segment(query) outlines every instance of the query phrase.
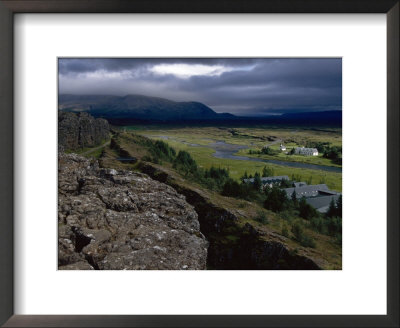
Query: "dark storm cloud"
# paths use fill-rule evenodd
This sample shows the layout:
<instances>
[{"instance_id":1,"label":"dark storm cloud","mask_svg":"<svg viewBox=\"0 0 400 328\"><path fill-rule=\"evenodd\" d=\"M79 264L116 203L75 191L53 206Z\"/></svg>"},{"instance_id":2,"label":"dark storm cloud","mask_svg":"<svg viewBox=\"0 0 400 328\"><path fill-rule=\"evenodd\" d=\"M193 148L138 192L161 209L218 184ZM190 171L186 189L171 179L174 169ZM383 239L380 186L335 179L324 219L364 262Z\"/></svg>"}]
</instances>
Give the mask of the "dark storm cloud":
<instances>
[{"instance_id":1,"label":"dark storm cloud","mask_svg":"<svg viewBox=\"0 0 400 328\"><path fill-rule=\"evenodd\" d=\"M342 76L341 59L229 59L190 58L186 59L175 58L159 59L128 59L124 58L112 59L59 59L59 83L60 93L91 94L112 94L116 95L137 94L160 97L178 101L201 101L218 112L228 112L241 115L264 115L297 111L312 111L341 109L342 99Z\"/></svg>"}]
</instances>

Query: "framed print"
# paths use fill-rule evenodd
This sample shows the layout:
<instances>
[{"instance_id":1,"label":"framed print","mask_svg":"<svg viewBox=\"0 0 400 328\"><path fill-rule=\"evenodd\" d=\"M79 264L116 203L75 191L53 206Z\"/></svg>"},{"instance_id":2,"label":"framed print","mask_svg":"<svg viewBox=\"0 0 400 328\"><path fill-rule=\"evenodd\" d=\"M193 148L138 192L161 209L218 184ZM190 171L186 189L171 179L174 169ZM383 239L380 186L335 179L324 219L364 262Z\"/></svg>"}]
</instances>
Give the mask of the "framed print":
<instances>
[{"instance_id":1,"label":"framed print","mask_svg":"<svg viewBox=\"0 0 400 328\"><path fill-rule=\"evenodd\" d=\"M294 270L342 270L342 237L341 228L342 206L342 164L341 105L342 58L76 58L60 57L58 61L58 136L59 158L58 186L59 248L58 269L63 270ZM97 158L100 168L82 175L79 171L90 164L84 157ZM292 81L306 79L313 86L296 93L300 85ZM186 197L185 204L165 186L170 186ZM144 183L141 173L148 174L153 180ZM318 79L307 78L313 71L318 72ZM79 192L71 192L79 179ZM313 112L304 112L304 105L313 108ZM117 224L128 215L129 223ZM154 199L158 199L162 205L154 208ZM130 180L130 187L117 182ZM276 93L285 93L286 97L276 97ZM107 170L116 170L111 178ZM151 189L151 201L147 198ZM271 80L278 84L275 89ZM268 92L258 92L265 88Z\"/></svg>"},{"instance_id":2,"label":"framed print","mask_svg":"<svg viewBox=\"0 0 400 328\"><path fill-rule=\"evenodd\" d=\"M291 326L398 326L398 192L399 106L398 87L399 1L304 2L290 1L207 3L112 1L71 2L67 1L1 1L1 144L5 156L1 156L1 323L7 326Z\"/></svg>"}]
</instances>

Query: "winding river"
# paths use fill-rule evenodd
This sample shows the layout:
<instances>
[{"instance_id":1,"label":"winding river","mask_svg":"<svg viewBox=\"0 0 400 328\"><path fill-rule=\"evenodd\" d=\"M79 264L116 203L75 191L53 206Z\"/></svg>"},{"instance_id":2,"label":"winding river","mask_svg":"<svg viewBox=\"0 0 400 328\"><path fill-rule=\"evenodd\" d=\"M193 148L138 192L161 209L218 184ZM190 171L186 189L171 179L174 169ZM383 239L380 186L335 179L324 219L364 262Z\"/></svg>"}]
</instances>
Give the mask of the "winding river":
<instances>
[{"instance_id":1,"label":"winding river","mask_svg":"<svg viewBox=\"0 0 400 328\"><path fill-rule=\"evenodd\" d=\"M265 159L234 155L237 151L248 148L247 146L231 144L226 143L223 141L218 141L207 146L215 150L213 156L217 158L238 160L262 162L280 165L284 166L300 168L318 170L341 173L343 168L337 167L327 166L296 162L283 161L271 159Z\"/></svg>"}]
</instances>

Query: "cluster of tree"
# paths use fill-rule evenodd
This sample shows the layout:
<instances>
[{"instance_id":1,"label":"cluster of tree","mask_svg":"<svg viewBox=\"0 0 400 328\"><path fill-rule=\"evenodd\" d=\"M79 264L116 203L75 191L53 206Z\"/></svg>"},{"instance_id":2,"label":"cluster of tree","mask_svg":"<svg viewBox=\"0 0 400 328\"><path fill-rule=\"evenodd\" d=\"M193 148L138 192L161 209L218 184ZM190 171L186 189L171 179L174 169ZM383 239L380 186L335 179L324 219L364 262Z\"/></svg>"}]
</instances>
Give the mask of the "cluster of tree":
<instances>
[{"instance_id":1,"label":"cluster of tree","mask_svg":"<svg viewBox=\"0 0 400 328\"><path fill-rule=\"evenodd\" d=\"M260 191L262 188L262 181L259 173L257 171L254 176L253 187L255 190Z\"/></svg>"},{"instance_id":2,"label":"cluster of tree","mask_svg":"<svg viewBox=\"0 0 400 328\"><path fill-rule=\"evenodd\" d=\"M162 164L163 161L171 162L175 159L176 155L176 153L175 149L171 147L166 143L160 140L154 141L148 139L146 140L140 140L140 143L148 148L150 155L147 155L142 158L143 160L155 163L156 164Z\"/></svg>"},{"instance_id":3,"label":"cluster of tree","mask_svg":"<svg viewBox=\"0 0 400 328\"><path fill-rule=\"evenodd\" d=\"M261 151L262 154L271 155L276 155L280 152L279 151L271 149L273 148L267 147L263 147Z\"/></svg>"},{"instance_id":4,"label":"cluster of tree","mask_svg":"<svg viewBox=\"0 0 400 328\"><path fill-rule=\"evenodd\" d=\"M225 185L222 192L223 195L228 196L242 198L248 200L261 200L264 202L266 194L264 193L263 188L262 177L274 176L274 171L272 167L264 166L262 173L256 171L254 175L248 174L246 170L244 174L241 178L242 183L239 183L231 179L228 180ZM291 183L283 179L283 182L278 185L282 188L290 187ZM248 179L254 179L252 183L247 183L243 180ZM275 188L279 189L278 187Z\"/></svg>"},{"instance_id":5,"label":"cluster of tree","mask_svg":"<svg viewBox=\"0 0 400 328\"><path fill-rule=\"evenodd\" d=\"M308 148L315 148L317 149L319 153L323 153L330 149L330 144L332 143L328 142L323 142L307 141L305 147Z\"/></svg>"},{"instance_id":6,"label":"cluster of tree","mask_svg":"<svg viewBox=\"0 0 400 328\"><path fill-rule=\"evenodd\" d=\"M246 179L249 179L253 177L251 174L249 175L246 170L244 174L242 175L244 176L241 176L240 180L242 181Z\"/></svg>"},{"instance_id":7,"label":"cluster of tree","mask_svg":"<svg viewBox=\"0 0 400 328\"><path fill-rule=\"evenodd\" d=\"M229 178L229 170L228 170L224 168L219 168L211 167L210 169L205 171L205 177L208 178L212 178L216 180L220 180L223 181Z\"/></svg>"},{"instance_id":8,"label":"cluster of tree","mask_svg":"<svg viewBox=\"0 0 400 328\"><path fill-rule=\"evenodd\" d=\"M175 159L176 153L175 149L171 147L165 142L158 140L154 142L153 147L151 147L151 152L153 156L159 158L160 160L171 161Z\"/></svg>"},{"instance_id":9,"label":"cluster of tree","mask_svg":"<svg viewBox=\"0 0 400 328\"><path fill-rule=\"evenodd\" d=\"M197 173L198 167L196 162L191 156L188 152L184 151L181 150L173 161L173 167L179 171L184 173L186 175L190 173L193 174Z\"/></svg>"},{"instance_id":10,"label":"cluster of tree","mask_svg":"<svg viewBox=\"0 0 400 328\"><path fill-rule=\"evenodd\" d=\"M267 187L266 189L265 187L265 194L266 198L264 202L264 207L275 212L279 212L283 210L287 207L288 203L286 192L279 187L275 185L271 188Z\"/></svg>"},{"instance_id":11,"label":"cluster of tree","mask_svg":"<svg viewBox=\"0 0 400 328\"><path fill-rule=\"evenodd\" d=\"M291 200L289 200L286 193L282 188L287 188L291 186L291 181L285 180L281 180L280 186L274 184L272 188L268 187L265 188L265 194L266 198L264 202L264 207L275 212L280 212L286 209L290 208L298 211L299 216L305 219L309 219L317 215L317 211L310 205L306 201L304 197L301 198L300 201L297 200L295 191L294 190L291 196Z\"/></svg>"},{"instance_id":12,"label":"cluster of tree","mask_svg":"<svg viewBox=\"0 0 400 328\"><path fill-rule=\"evenodd\" d=\"M253 150L251 149L247 152L250 154L259 154L272 155L276 155L280 152L269 147L264 147L260 150Z\"/></svg>"},{"instance_id":13,"label":"cluster of tree","mask_svg":"<svg viewBox=\"0 0 400 328\"><path fill-rule=\"evenodd\" d=\"M274 176L275 174L275 172L273 168L269 166L264 166L262 171L261 174L257 172L255 172L254 176L258 175L262 177L267 177ZM253 178L253 175L247 173L247 171L245 171L245 172L241 178L240 178L242 181L246 179L250 179Z\"/></svg>"},{"instance_id":14,"label":"cluster of tree","mask_svg":"<svg viewBox=\"0 0 400 328\"><path fill-rule=\"evenodd\" d=\"M303 197L302 197L299 202L299 204L298 208L300 217L305 218L303 219L309 220L312 218L317 216L318 214L314 207L313 207L307 203L305 198Z\"/></svg>"},{"instance_id":15,"label":"cluster of tree","mask_svg":"<svg viewBox=\"0 0 400 328\"><path fill-rule=\"evenodd\" d=\"M323 154L323 157L330 159L335 163L340 164L342 164L342 147L338 147L334 146L333 147L329 147Z\"/></svg>"},{"instance_id":16,"label":"cluster of tree","mask_svg":"<svg viewBox=\"0 0 400 328\"><path fill-rule=\"evenodd\" d=\"M255 190L252 184L243 183L239 183L233 179L229 178L224 185L221 194L225 196L239 198L251 201L254 201L260 198L260 194L259 190Z\"/></svg>"},{"instance_id":17,"label":"cluster of tree","mask_svg":"<svg viewBox=\"0 0 400 328\"><path fill-rule=\"evenodd\" d=\"M254 177L250 174L249 176L246 170L244 174L241 178L242 183L239 183L230 178L224 186L222 191L222 195L227 196L240 198L248 200L256 200L261 198L264 196L261 194L262 188L262 183L261 176L259 172L255 172ZM263 172L263 177L269 174L273 174L273 170L264 167ZM246 179L250 179L252 178L254 179L253 183L247 183L243 181Z\"/></svg>"},{"instance_id":18,"label":"cluster of tree","mask_svg":"<svg viewBox=\"0 0 400 328\"><path fill-rule=\"evenodd\" d=\"M289 188L293 186L293 181L291 180L282 179L280 182L279 186L281 187L279 188Z\"/></svg>"},{"instance_id":19,"label":"cluster of tree","mask_svg":"<svg viewBox=\"0 0 400 328\"><path fill-rule=\"evenodd\" d=\"M157 164L162 164L163 161L170 162L177 171L203 185L209 189L221 192L226 182L230 179L228 170L224 168L218 168L212 167L209 169L203 169L199 168L196 162L187 151L180 151L176 153L175 149L171 147L165 142L159 140L155 141L145 138L147 139L134 140L147 148L150 155L145 156L141 159Z\"/></svg>"},{"instance_id":20,"label":"cluster of tree","mask_svg":"<svg viewBox=\"0 0 400 328\"><path fill-rule=\"evenodd\" d=\"M328 211L326 214L327 217L342 217L342 196L341 194L335 202L333 198L332 198Z\"/></svg>"},{"instance_id":21,"label":"cluster of tree","mask_svg":"<svg viewBox=\"0 0 400 328\"><path fill-rule=\"evenodd\" d=\"M224 189L223 188L227 181L231 180L229 173L229 170L228 170L224 168L218 168L212 167L209 169L203 170L199 170L200 173L199 182L204 185L208 188L220 192Z\"/></svg>"},{"instance_id":22,"label":"cluster of tree","mask_svg":"<svg viewBox=\"0 0 400 328\"><path fill-rule=\"evenodd\" d=\"M223 190L225 184L231 179L229 174L229 170L222 168L211 167L210 169L205 169L199 168L195 160L191 156L188 152L184 151L180 151L176 157L173 162L173 167L179 172L192 179L211 190L214 190L220 192Z\"/></svg>"}]
</instances>

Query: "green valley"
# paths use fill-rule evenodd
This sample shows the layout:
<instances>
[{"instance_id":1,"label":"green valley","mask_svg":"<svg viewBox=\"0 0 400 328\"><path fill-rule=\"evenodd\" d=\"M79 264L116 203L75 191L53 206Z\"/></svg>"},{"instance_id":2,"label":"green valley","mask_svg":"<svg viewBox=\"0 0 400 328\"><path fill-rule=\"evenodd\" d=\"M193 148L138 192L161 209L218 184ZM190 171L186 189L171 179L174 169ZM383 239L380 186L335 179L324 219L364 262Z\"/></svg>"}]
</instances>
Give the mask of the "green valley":
<instances>
[{"instance_id":1,"label":"green valley","mask_svg":"<svg viewBox=\"0 0 400 328\"><path fill-rule=\"evenodd\" d=\"M217 158L213 157L215 150L207 146L219 140L242 146L251 143L253 138L233 138L226 129L214 128L195 128L151 130L133 130L125 127L116 132L110 145L104 148L99 159L102 167L140 171L149 175L154 179L168 184L180 193L186 196L187 201L194 206L198 214L202 232L210 243L208 265L209 269L229 269L241 267L241 263L248 254L244 252L246 248L263 247L267 244L284 245L287 255L280 264L272 263L256 264L265 268L289 268L293 267L292 261L304 261L299 259L311 259L320 269L341 269L341 217L319 214L308 205L297 202L293 203L289 198L285 198L280 209L268 209L267 202L268 198L272 199L273 188L268 191L262 192L247 184L242 184L241 179L245 173L255 175L268 168L268 172L274 175L287 175L295 181L306 181L310 184L324 183L333 190L341 191L341 173L307 170L257 162ZM121 160L123 156L136 159L136 164L128 163ZM234 259L222 260L230 251L237 255ZM218 223L221 217L221 212L233 219ZM256 267L255 263L244 263L246 267ZM284 139L284 133L280 132L280 137ZM298 266L309 267L304 263ZM334 141L335 134L329 140ZM262 146L261 140L257 145Z\"/></svg>"}]
</instances>

